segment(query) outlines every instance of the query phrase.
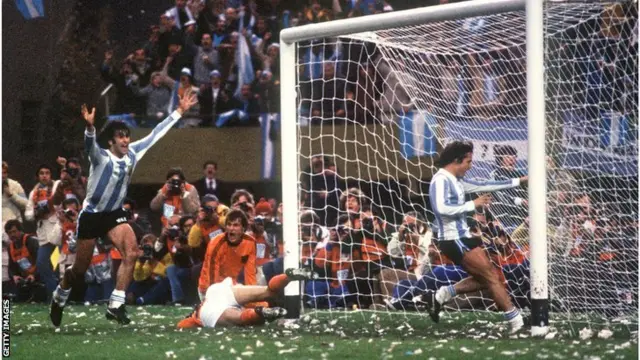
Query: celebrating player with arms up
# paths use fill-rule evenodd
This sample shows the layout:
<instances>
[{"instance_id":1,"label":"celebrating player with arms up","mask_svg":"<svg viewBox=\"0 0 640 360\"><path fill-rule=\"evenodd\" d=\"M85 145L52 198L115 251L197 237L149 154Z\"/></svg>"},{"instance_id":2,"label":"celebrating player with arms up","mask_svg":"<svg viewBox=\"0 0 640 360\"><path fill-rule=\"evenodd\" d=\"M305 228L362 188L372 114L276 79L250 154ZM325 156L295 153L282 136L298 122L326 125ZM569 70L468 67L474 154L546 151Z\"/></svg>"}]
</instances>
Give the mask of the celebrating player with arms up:
<instances>
[{"instance_id":1,"label":"celebrating player with arms up","mask_svg":"<svg viewBox=\"0 0 640 360\"><path fill-rule=\"evenodd\" d=\"M310 269L303 268L299 269L287 269L284 274L274 276L269 282L268 286L253 286L233 285L232 279L228 277L221 282L209 286L203 301L189 316L178 323L178 328L208 327L223 326L242 326L261 325L266 321L270 321L286 316L286 310L278 307L254 306L262 302L275 297L292 281L312 279L315 275ZM253 304L252 308L246 306Z\"/></svg>"},{"instance_id":2,"label":"celebrating player with arms up","mask_svg":"<svg viewBox=\"0 0 640 360\"><path fill-rule=\"evenodd\" d=\"M512 334L522 328L524 324L522 316L512 303L505 287L501 282L486 252L482 246L482 239L471 235L466 219L466 213L472 212L478 207L488 205L491 199L487 194L481 195L473 201L465 202L465 193L491 192L513 188L527 181L527 177L483 183L479 183L462 179L471 166L472 160L473 144L454 140L443 149L438 160L439 171L432 178L429 191L430 201L435 217L434 227L437 234L438 246L443 254L465 270L471 276L453 285L441 287L433 296L430 314L434 321L438 323L441 307L454 296L484 289L488 289L497 306L504 314L510 325Z\"/></svg>"},{"instance_id":3,"label":"celebrating player with arms up","mask_svg":"<svg viewBox=\"0 0 640 360\"><path fill-rule=\"evenodd\" d=\"M123 202L127 194L127 188L137 163L151 147L166 134L169 130L196 102L196 96L188 91L180 99L178 109L156 126L150 134L141 140L130 143L130 130L124 123L115 121L108 123L100 135L108 140L109 148L105 150L98 146L94 124L95 108L90 112L83 104L82 114L86 123L85 138L85 148L90 160L90 170L86 197L78 219L76 260L71 269L64 273L64 277L54 292L50 310L50 317L54 327L60 325L64 308L72 286L77 281L82 281L92 259L96 238L108 236L122 255L122 263L118 271L116 285L110 299L106 314L107 319L116 321L122 324L130 323L124 306L125 292L132 279L137 255L137 245L135 235L127 220L127 214L123 208Z\"/></svg>"}]
</instances>

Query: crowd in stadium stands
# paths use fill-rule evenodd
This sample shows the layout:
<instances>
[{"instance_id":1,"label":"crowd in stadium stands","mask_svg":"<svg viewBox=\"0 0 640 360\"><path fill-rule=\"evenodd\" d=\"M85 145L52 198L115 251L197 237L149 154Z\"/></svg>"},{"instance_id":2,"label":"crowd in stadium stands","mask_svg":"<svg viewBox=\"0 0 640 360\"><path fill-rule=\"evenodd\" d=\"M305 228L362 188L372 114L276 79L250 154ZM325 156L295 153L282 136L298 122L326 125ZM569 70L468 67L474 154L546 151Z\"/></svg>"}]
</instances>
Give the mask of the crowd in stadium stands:
<instances>
[{"instance_id":1,"label":"crowd in stadium stands","mask_svg":"<svg viewBox=\"0 0 640 360\"><path fill-rule=\"evenodd\" d=\"M190 87L198 93L199 103L179 122L181 127L248 125L257 125L259 113L279 113L280 102L279 33L283 28L334 19L392 11L392 6L385 1L374 0L340 1L310 0L301 12L293 13L279 0L261 1L234 1L230 0L196 1L176 0L175 6L160 14L159 24L151 27L148 41L130 54L122 61L116 62L111 51L107 51L100 69L103 79L117 88L117 98L111 119L118 119L142 126L151 127L170 113L177 104L177 96ZM335 54L326 52L321 46L315 46L312 63L320 67ZM306 69L307 79L316 79L316 72Z\"/></svg>"},{"instance_id":2,"label":"crowd in stadium stands","mask_svg":"<svg viewBox=\"0 0 640 360\"><path fill-rule=\"evenodd\" d=\"M154 124L169 114L176 95L190 88L199 93L199 105L181 119L181 126L217 126L255 123L258 112L278 112L279 100L278 33L281 28L305 23L393 10L387 2L368 0L333 2L333 8L314 0L300 14L291 14L277 1L262 2L260 7L253 1L176 1L176 6L160 14L160 25L152 27L149 41L118 64L107 51L100 71L106 80L115 84L118 91L117 114L146 114L136 119L140 124ZM218 178L216 161L206 161L203 166L203 177L190 184L180 168L167 169L166 181L148 206L153 216L161 216L162 230L154 234L147 216L138 211L147 206L130 199L125 202L129 221L139 242L139 255L134 272L134 280L127 292L128 304L196 303L208 286L228 277L241 284L265 284L275 275L283 272L282 204L265 194L254 194L242 189L230 189ZM419 306L421 295L467 276L462 269L440 254L426 214L408 211L397 224L387 220L384 210L371 202L371 196L343 178L330 157L314 156L301 179L299 231L303 265L313 267L320 277L303 285L305 306L326 308L359 306L404 309ZM86 181L79 160L58 158L59 169L43 165L36 168L37 185L27 193L19 183L11 179L8 164L3 162L3 243L3 291L22 301L46 301L74 259L76 222L86 191ZM628 209L593 209L590 193L576 193L576 179L549 159L549 197L554 213L549 215L549 245L553 256L579 259L589 266L566 267L571 261L552 261L555 276L566 276L563 299L571 296L632 303L633 274L637 274L637 217L618 215L628 213ZM496 205L479 209L469 220L475 232L482 235L486 249L515 301L522 307L529 303L527 193L516 190L498 194ZM312 116L327 117L323 112L367 121L367 98L355 99L361 106L345 107L333 100L386 92L378 83L359 84L370 91L349 92L349 87L332 83L367 81L366 73L375 71L372 64L355 62L357 79L335 79L336 63L311 60L316 57L329 60L341 50L312 42L301 55L308 57L302 70L302 91L321 95L324 102L304 104ZM98 240L84 289L74 285L72 298L89 304L108 300L122 258L107 238ZM497 151L493 179L517 178L515 149L505 145ZM240 209L248 215L249 223L241 229L226 226L225 219L230 209ZM456 300L456 307L491 307L487 296L477 295ZM244 232L243 243L232 249L224 240L226 232ZM599 287L589 279L610 279L606 295L583 294ZM249 53L253 71L244 73L242 50ZM23 222L35 222L36 233L25 233ZM52 267L51 256L57 248L60 254ZM492 63L484 57L481 68Z\"/></svg>"}]
</instances>

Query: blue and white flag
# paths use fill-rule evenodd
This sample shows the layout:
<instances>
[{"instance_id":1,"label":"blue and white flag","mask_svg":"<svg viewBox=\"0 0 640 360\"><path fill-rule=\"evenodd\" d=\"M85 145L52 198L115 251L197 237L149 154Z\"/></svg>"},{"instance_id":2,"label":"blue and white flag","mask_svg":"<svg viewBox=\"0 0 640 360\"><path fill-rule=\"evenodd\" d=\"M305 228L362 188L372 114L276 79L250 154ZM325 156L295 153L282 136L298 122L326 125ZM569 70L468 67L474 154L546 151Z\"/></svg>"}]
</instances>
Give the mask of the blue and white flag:
<instances>
[{"instance_id":1,"label":"blue and white flag","mask_svg":"<svg viewBox=\"0 0 640 360\"><path fill-rule=\"evenodd\" d=\"M249 118L248 114L241 110L235 109L219 114L215 124L217 128L224 126L229 122L235 119L239 120L241 122L246 122Z\"/></svg>"},{"instance_id":2,"label":"blue and white flag","mask_svg":"<svg viewBox=\"0 0 640 360\"><path fill-rule=\"evenodd\" d=\"M251 57L249 46L245 37L240 35L238 39L237 47L235 56L236 64L238 68L238 78L237 87L234 93L235 96L239 98L240 97L241 89L244 84L251 84L254 80L255 76L253 67Z\"/></svg>"},{"instance_id":3,"label":"blue and white flag","mask_svg":"<svg viewBox=\"0 0 640 360\"><path fill-rule=\"evenodd\" d=\"M426 112L410 111L399 118L398 122L400 129L399 137L402 148L402 155L407 159L412 157L430 155L436 154L436 139L432 130L436 125L436 118L431 114Z\"/></svg>"},{"instance_id":4,"label":"blue and white flag","mask_svg":"<svg viewBox=\"0 0 640 360\"><path fill-rule=\"evenodd\" d=\"M29 20L45 16L43 2L43 0L16 0L16 6L17 8L25 19Z\"/></svg>"},{"instance_id":5,"label":"blue and white flag","mask_svg":"<svg viewBox=\"0 0 640 360\"><path fill-rule=\"evenodd\" d=\"M261 179L272 179L275 175L275 158L276 152L275 137L272 135L278 133L280 128L280 113L264 113L260 115L261 133L262 154L261 163Z\"/></svg>"}]
</instances>

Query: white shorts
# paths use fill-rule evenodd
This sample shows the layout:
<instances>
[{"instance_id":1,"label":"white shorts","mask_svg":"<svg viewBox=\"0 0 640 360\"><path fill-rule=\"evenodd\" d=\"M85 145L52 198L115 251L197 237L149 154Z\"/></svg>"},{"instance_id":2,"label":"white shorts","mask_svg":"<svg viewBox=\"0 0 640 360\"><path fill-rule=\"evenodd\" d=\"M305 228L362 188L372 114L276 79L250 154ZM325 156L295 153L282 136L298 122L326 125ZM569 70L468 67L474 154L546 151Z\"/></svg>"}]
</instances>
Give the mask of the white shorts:
<instances>
[{"instance_id":1,"label":"white shorts","mask_svg":"<svg viewBox=\"0 0 640 360\"><path fill-rule=\"evenodd\" d=\"M231 278L227 277L222 282L211 285L207 290L204 301L200 309L200 319L204 327L215 327L218 320L225 310L229 308L241 308L236 300L232 290L233 282Z\"/></svg>"}]
</instances>

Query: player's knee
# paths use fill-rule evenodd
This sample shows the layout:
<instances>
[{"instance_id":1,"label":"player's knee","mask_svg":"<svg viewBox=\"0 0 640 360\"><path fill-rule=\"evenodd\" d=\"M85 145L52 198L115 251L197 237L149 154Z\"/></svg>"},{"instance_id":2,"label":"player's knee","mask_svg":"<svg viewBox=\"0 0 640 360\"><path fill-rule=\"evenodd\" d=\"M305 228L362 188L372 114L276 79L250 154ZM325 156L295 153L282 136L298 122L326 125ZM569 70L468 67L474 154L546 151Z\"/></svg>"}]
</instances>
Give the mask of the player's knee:
<instances>
[{"instance_id":1,"label":"player's knee","mask_svg":"<svg viewBox=\"0 0 640 360\"><path fill-rule=\"evenodd\" d=\"M137 251L133 250L134 249L130 249L121 257L123 258L122 261L127 263L130 264L135 264L136 261L138 257Z\"/></svg>"}]
</instances>

